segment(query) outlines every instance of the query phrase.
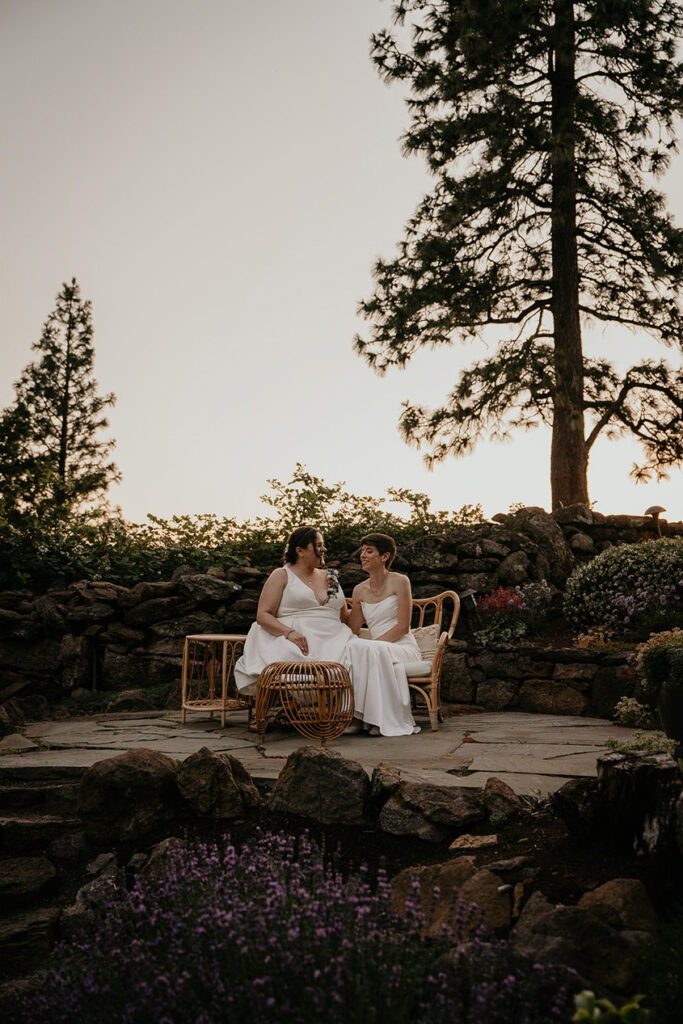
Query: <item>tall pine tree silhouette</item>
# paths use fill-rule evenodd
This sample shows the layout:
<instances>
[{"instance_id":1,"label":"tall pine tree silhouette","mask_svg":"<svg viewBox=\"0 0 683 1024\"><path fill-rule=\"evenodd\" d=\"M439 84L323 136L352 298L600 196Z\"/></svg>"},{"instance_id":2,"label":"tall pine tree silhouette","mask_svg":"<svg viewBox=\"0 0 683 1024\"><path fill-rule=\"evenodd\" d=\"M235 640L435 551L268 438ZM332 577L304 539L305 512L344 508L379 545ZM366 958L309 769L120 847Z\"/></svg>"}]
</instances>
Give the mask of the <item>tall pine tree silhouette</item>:
<instances>
[{"instance_id":1,"label":"tall pine tree silhouette","mask_svg":"<svg viewBox=\"0 0 683 1024\"><path fill-rule=\"evenodd\" d=\"M407 27L405 46L386 30L372 37L372 56L384 80L408 84L411 122L403 140L405 152L422 154L436 182L408 224L396 257L374 265L375 293L359 307L370 326L369 338L356 337L356 348L378 372L405 364L417 350L485 337L494 353L463 371L442 408L431 410L405 402L399 425L406 440L426 449L428 463L469 451L481 435L504 436L513 428L545 423L552 427L550 475L553 507L588 500L587 470L589 453L598 436L635 435L645 454L635 476L660 475L683 459L683 372L661 361L644 359L622 372L607 360L584 355L581 327L586 320L619 323L681 350L683 323L679 302L683 278L683 233L671 221L651 180L666 168L674 143L674 121L683 109L683 67L676 51L683 24L681 5L674 0L401 0L393 4L394 19Z\"/></svg>"},{"instance_id":2,"label":"tall pine tree silhouette","mask_svg":"<svg viewBox=\"0 0 683 1024\"><path fill-rule=\"evenodd\" d=\"M114 394L100 395L94 375L94 352L91 302L82 300L78 283L74 277L70 284L64 283L57 297L55 308L46 321L40 338L32 347L39 357L25 368L15 385L16 399L15 405L4 411L0 427L4 441L0 445L0 487L6 511L52 511L65 514L101 497L111 483L120 479L119 471L109 457L116 442L100 436L109 423L103 411L115 402Z\"/></svg>"}]
</instances>

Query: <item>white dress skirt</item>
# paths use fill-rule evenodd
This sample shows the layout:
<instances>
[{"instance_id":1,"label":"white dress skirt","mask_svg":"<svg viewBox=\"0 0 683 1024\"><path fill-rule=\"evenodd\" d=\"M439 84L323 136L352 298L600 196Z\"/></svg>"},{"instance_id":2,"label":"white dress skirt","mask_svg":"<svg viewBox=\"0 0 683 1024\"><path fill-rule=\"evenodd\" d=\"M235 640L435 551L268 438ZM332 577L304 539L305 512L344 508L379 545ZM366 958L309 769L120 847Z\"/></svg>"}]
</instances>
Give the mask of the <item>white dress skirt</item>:
<instances>
[{"instance_id":1,"label":"white dress skirt","mask_svg":"<svg viewBox=\"0 0 683 1024\"><path fill-rule=\"evenodd\" d=\"M413 634L409 633L397 641L391 642L353 637L346 645L343 662L349 670L354 686L355 715L369 725L377 726L382 736L398 736L409 735L417 731L412 714L405 664L423 660ZM371 637L381 636L398 623L398 599L394 594L375 604L362 602L363 612Z\"/></svg>"},{"instance_id":2,"label":"white dress skirt","mask_svg":"<svg viewBox=\"0 0 683 1024\"><path fill-rule=\"evenodd\" d=\"M341 587L333 597L321 605L312 589L301 580L289 567L285 565L287 580L276 615L279 621L304 635L308 643L308 655L304 655L296 645L283 636L273 636L256 623L252 625L246 638L243 655L236 664L234 669L237 688L243 694L254 694L259 673L268 665L274 662L319 661L339 662L346 665L344 654L346 647L353 635L351 630L340 621L340 611L344 604L344 597Z\"/></svg>"}]
</instances>

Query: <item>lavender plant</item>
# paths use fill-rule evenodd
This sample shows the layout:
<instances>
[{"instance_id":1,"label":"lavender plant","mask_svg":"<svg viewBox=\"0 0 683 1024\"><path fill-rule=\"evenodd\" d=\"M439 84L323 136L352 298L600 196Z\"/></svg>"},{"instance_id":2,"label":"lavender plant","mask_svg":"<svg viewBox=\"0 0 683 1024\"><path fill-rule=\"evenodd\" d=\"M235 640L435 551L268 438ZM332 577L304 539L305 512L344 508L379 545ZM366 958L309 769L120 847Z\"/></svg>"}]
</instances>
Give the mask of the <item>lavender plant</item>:
<instances>
[{"instance_id":1,"label":"lavender plant","mask_svg":"<svg viewBox=\"0 0 683 1024\"><path fill-rule=\"evenodd\" d=\"M266 833L237 851L228 838L223 844L171 850L165 875L150 882L137 881L130 892L121 890L102 920L70 946L62 944L40 990L17 998L21 1022L125 1024L215 1024L254 1021L264 1024L326 1020L332 1024L426 1022L433 1024L545 1024L569 1020L571 997L556 968L522 963L500 942L467 935L471 916L461 907L454 935L425 939L417 883L400 918L392 907L392 889L382 871L371 886L366 867L346 881L336 868L324 865L318 848L305 836L299 840Z\"/></svg>"}]
</instances>

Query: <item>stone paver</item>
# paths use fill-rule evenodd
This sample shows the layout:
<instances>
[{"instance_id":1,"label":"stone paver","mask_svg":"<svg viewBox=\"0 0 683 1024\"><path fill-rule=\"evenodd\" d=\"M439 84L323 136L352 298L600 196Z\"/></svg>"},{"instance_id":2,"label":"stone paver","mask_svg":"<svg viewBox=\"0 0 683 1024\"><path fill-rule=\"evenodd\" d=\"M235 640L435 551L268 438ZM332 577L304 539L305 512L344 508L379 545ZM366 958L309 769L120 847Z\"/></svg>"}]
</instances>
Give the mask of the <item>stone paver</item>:
<instances>
[{"instance_id":1,"label":"stone paver","mask_svg":"<svg viewBox=\"0 0 683 1024\"><path fill-rule=\"evenodd\" d=\"M447 718L435 734L423 723L420 735L395 738L371 738L367 735L345 736L329 744L329 748L361 763L369 773L382 760L400 768L405 779L449 786L482 787L491 775L503 779L518 793L545 797L571 778L595 775L597 757L604 752L607 737L626 738L633 732L600 719L522 713L513 711L458 715ZM308 742L296 733L277 730L268 733L263 748L247 727L246 711L230 713L225 729L220 728L220 720L191 716L183 727L179 712L137 713L32 723L19 735L8 737L0 744L0 768L85 767L133 747L145 746L181 760L205 745L216 752L227 751L237 757L255 778L276 779L290 753Z\"/></svg>"}]
</instances>

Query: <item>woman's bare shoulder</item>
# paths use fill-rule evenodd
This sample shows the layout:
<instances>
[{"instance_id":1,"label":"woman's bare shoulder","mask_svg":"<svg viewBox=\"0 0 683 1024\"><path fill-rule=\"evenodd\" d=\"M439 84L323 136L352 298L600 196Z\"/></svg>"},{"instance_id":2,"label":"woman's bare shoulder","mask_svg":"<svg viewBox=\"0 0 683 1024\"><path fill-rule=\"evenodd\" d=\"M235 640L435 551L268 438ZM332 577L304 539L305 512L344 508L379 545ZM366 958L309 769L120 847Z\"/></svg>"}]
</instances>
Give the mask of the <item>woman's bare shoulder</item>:
<instances>
[{"instance_id":1,"label":"woman's bare shoulder","mask_svg":"<svg viewBox=\"0 0 683 1024\"><path fill-rule=\"evenodd\" d=\"M267 582L280 583L285 584L287 577L287 572L285 566L280 566L272 571L268 577Z\"/></svg>"},{"instance_id":2,"label":"woman's bare shoulder","mask_svg":"<svg viewBox=\"0 0 683 1024\"><path fill-rule=\"evenodd\" d=\"M401 587L410 587L410 580L408 576L402 573L393 571L389 573L389 581L398 588Z\"/></svg>"}]
</instances>

